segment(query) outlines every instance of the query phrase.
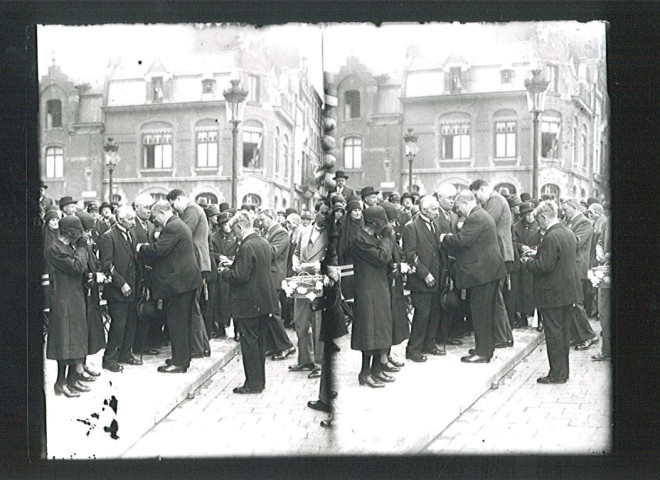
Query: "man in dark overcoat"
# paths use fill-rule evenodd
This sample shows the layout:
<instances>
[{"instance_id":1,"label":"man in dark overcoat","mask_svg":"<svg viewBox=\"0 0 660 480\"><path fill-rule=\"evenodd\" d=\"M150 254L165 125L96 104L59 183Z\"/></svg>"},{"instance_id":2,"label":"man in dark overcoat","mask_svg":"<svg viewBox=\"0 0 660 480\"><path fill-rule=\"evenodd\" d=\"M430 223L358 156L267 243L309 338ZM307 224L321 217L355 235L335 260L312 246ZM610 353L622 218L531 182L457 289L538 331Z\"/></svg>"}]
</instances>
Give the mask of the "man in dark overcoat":
<instances>
[{"instance_id":1,"label":"man in dark overcoat","mask_svg":"<svg viewBox=\"0 0 660 480\"><path fill-rule=\"evenodd\" d=\"M238 212L230 221L230 226L241 242L231 268L219 267L220 276L230 284L231 312L239 331L243 363L246 379L243 385L232 389L235 394L250 394L261 393L265 387L265 362L266 340L269 317L279 312L279 302L271 274L271 248L268 242L255 233L251 216L246 212Z\"/></svg>"},{"instance_id":2,"label":"man in dark overcoat","mask_svg":"<svg viewBox=\"0 0 660 480\"><path fill-rule=\"evenodd\" d=\"M584 291L592 287L587 275L589 268L589 261L593 228L591 222L579 211L580 205L576 199L566 199L561 205L566 225L575 235L577 242L576 264L581 284L581 297L574 310L574 319L571 334L571 343L576 343L576 350L585 350L598 343L599 338L590 325L584 306Z\"/></svg>"},{"instance_id":3,"label":"man in dark overcoat","mask_svg":"<svg viewBox=\"0 0 660 480\"><path fill-rule=\"evenodd\" d=\"M415 268L416 272L408 276L408 287L411 292L411 299L415 309L411 329L410 336L406 350L406 358L416 362L422 362L426 361L425 353L436 355L443 355L443 351L435 346L435 341L439 323L440 308L438 287L440 278L441 266L441 256L438 238L433 220L437 217L439 208L437 200L431 196L424 196L420 201L420 215L405 226L403 234L403 246L406 262Z\"/></svg>"},{"instance_id":4,"label":"man in dark overcoat","mask_svg":"<svg viewBox=\"0 0 660 480\"><path fill-rule=\"evenodd\" d=\"M151 209L155 223L163 228L158 237L152 244L137 244L138 256L152 267L153 296L157 299L163 299L163 306L166 313L168 329L170 334L172 357L167 365L158 367L160 373L185 373L190 364L191 354L192 320L196 292L202 285L201 274L195 257L191 231L185 223L173 214L171 205L166 201L157 201Z\"/></svg>"},{"instance_id":5,"label":"man in dark overcoat","mask_svg":"<svg viewBox=\"0 0 660 480\"><path fill-rule=\"evenodd\" d=\"M519 258L523 258L527 251L535 249L539 244L541 239L540 228L532 214L534 208L530 202L524 202L520 207L521 220L515 223L513 229L513 236L514 248L518 253ZM519 326L528 326L528 316L532 315L535 308L533 297L533 275L527 270L523 268L519 270L519 287L517 292L518 296L515 303L517 311L520 315Z\"/></svg>"},{"instance_id":6,"label":"man in dark overcoat","mask_svg":"<svg viewBox=\"0 0 660 480\"><path fill-rule=\"evenodd\" d=\"M534 258L526 257L522 260L525 268L534 274L534 300L543 315L547 352L551 370L547 376L538 378L537 382L542 384L565 383L569 376L569 359L571 327L574 306L580 299L580 281L576 266L576 248L577 242L574 234L557 219L557 205L552 201L543 201L533 212L538 223L545 232Z\"/></svg>"},{"instance_id":7,"label":"man in dark overcoat","mask_svg":"<svg viewBox=\"0 0 660 480\"><path fill-rule=\"evenodd\" d=\"M461 361L467 363L488 363L493 355L494 347L494 323L499 312L504 308L500 282L506 275L506 270L498 243L494 219L478 205L474 196L470 191L461 191L455 198L455 206L466 219L458 234L441 234L441 240L456 253L455 281L458 288L467 290L474 327L475 348L470 355L462 357Z\"/></svg>"},{"instance_id":8,"label":"man in dark overcoat","mask_svg":"<svg viewBox=\"0 0 660 480\"><path fill-rule=\"evenodd\" d=\"M107 344L102 363L103 368L115 372L122 371L121 363L132 365L141 365L142 361L133 356L132 350L137 324L137 313L138 263L135 249L136 241L131 231L135 225L135 212L131 206L122 206L117 209L117 222L99 238L100 259L104 273L112 277L112 282L104 287L104 296L108 303L108 311L112 320L110 326Z\"/></svg>"},{"instance_id":9,"label":"man in dark overcoat","mask_svg":"<svg viewBox=\"0 0 660 480\"><path fill-rule=\"evenodd\" d=\"M259 213L258 218L264 226L265 232L263 236L270 244L272 257L270 270L280 303L280 311L284 310L286 303L286 295L281 287L282 281L286 278L288 257L290 245L290 239L287 231L279 224L276 210L267 207ZM296 349L288 338L280 313L274 313L268 320L267 351L272 349L275 353L271 359L275 360L284 360L294 353Z\"/></svg>"}]
</instances>

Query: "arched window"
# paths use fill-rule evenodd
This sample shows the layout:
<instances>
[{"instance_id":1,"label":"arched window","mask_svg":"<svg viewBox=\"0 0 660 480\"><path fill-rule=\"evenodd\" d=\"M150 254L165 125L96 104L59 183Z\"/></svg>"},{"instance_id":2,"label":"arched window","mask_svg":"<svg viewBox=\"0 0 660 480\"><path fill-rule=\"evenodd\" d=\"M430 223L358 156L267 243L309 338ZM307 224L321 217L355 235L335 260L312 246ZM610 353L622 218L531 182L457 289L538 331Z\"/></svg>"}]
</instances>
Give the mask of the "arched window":
<instances>
[{"instance_id":1,"label":"arched window","mask_svg":"<svg viewBox=\"0 0 660 480\"><path fill-rule=\"evenodd\" d=\"M468 159L471 157L471 120L469 115L461 113L454 113L443 116L440 120L439 128L440 130L440 157L445 160Z\"/></svg>"},{"instance_id":2,"label":"arched window","mask_svg":"<svg viewBox=\"0 0 660 480\"><path fill-rule=\"evenodd\" d=\"M512 110L503 110L496 113L494 117L495 153L495 158L512 158L516 157L517 151L517 119L516 112Z\"/></svg>"},{"instance_id":3,"label":"arched window","mask_svg":"<svg viewBox=\"0 0 660 480\"><path fill-rule=\"evenodd\" d=\"M560 143L559 140L561 121L561 117L559 113L552 111L547 111L542 113L541 118L541 157L550 160L559 158Z\"/></svg>"},{"instance_id":4,"label":"arched window","mask_svg":"<svg viewBox=\"0 0 660 480\"><path fill-rule=\"evenodd\" d=\"M260 123L248 120L243 124L243 167L248 168L262 168L262 157L261 153L263 134L263 129Z\"/></svg>"},{"instance_id":5,"label":"arched window","mask_svg":"<svg viewBox=\"0 0 660 480\"><path fill-rule=\"evenodd\" d=\"M170 124L163 122L156 122L145 125L142 130L143 160L142 165L144 169L171 169L173 160L172 127Z\"/></svg>"},{"instance_id":6,"label":"arched window","mask_svg":"<svg viewBox=\"0 0 660 480\"><path fill-rule=\"evenodd\" d=\"M46 166L46 178L63 178L63 148L59 147L48 147L45 154Z\"/></svg>"},{"instance_id":7,"label":"arched window","mask_svg":"<svg viewBox=\"0 0 660 480\"><path fill-rule=\"evenodd\" d=\"M208 119L198 122L195 128L196 140L197 168L213 168L218 166L218 128L215 120Z\"/></svg>"},{"instance_id":8,"label":"arched window","mask_svg":"<svg viewBox=\"0 0 660 480\"><path fill-rule=\"evenodd\" d=\"M54 128L58 128L62 127L62 104L60 100L54 99L56 100L48 100L46 103L46 128L49 129Z\"/></svg>"},{"instance_id":9,"label":"arched window","mask_svg":"<svg viewBox=\"0 0 660 480\"><path fill-rule=\"evenodd\" d=\"M344 118L348 120L356 118L360 118L360 94L359 90L348 90L344 92Z\"/></svg>"},{"instance_id":10,"label":"arched window","mask_svg":"<svg viewBox=\"0 0 660 480\"><path fill-rule=\"evenodd\" d=\"M198 194L195 199L195 203L199 203L199 199L204 198L205 199L207 204L217 204L218 202L217 196L213 193L209 192L205 192Z\"/></svg>"},{"instance_id":11,"label":"arched window","mask_svg":"<svg viewBox=\"0 0 660 480\"><path fill-rule=\"evenodd\" d=\"M541 196L546 195L550 196L555 199L559 199L560 197L560 190L558 186L553 184L545 184L541 189Z\"/></svg>"},{"instance_id":12,"label":"arched window","mask_svg":"<svg viewBox=\"0 0 660 480\"><path fill-rule=\"evenodd\" d=\"M501 188L505 188L508 190L509 194L513 195L517 194L517 190L515 186L513 184L505 182L503 182L498 184L494 187L494 191L499 192Z\"/></svg>"},{"instance_id":13,"label":"arched window","mask_svg":"<svg viewBox=\"0 0 660 480\"><path fill-rule=\"evenodd\" d=\"M344 168L349 169L361 169L361 154L362 142L361 138L357 137L347 137L344 141L344 147L343 151L344 155Z\"/></svg>"},{"instance_id":14,"label":"arched window","mask_svg":"<svg viewBox=\"0 0 660 480\"><path fill-rule=\"evenodd\" d=\"M243 197L242 204L245 204L254 205L257 207L261 206L262 201L260 196L256 194L252 193L248 194Z\"/></svg>"}]
</instances>

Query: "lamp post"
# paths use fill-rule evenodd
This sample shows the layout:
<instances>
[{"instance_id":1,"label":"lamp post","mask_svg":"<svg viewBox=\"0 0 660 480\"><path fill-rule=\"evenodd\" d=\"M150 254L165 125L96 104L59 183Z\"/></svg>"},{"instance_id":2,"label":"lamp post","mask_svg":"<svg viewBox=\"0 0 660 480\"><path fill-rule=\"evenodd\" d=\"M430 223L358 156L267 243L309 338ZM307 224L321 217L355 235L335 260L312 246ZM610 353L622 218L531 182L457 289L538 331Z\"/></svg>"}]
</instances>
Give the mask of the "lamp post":
<instances>
[{"instance_id":1,"label":"lamp post","mask_svg":"<svg viewBox=\"0 0 660 480\"><path fill-rule=\"evenodd\" d=\"M105 164L108 169L109 173L109 197L108 202L111 203L113 199L113 172L120 160L120 157L117 152L118 152L119 146L115 144L113 138L109 137L104 144L103 148L105 155Z\"/></svg>"},{"instance_id":2,"label":"lamp post","mask_svg":"<svg viewBox=\"0 0 660 480\"><path fill-rule=\"evenodd\" d=\"M538 164L539 158L538 145L539 115L544 110L545 104L545 95L549 82L541 77L541 69L534 69L532 72L533 78L525 80L524 84L527 91L527 98L529 111L533 114L533 161L532 184L532 198L538 198Z\"/></svg>"},{"instance_id":3,"label":"lamp post","mask_svg":"<svg viewBox=\"0 0 660 480\"><path fill-rule=\"evenodd\" d=\"M238 124L242 121L243 107L248 94L248 90L240 88L240 79L231 79L231 88L227 90L223 91L228 120L232 125L232 167L231 190L231 202L232 208L237 208L238 156Z\"/></svg>"},{"instance_id":4,"label":"lamp post","mask_svg":"<svg viewBox=\"0 0 660 480\"><path fill-rule=\"evenodd\" d=\"M405 143L405 149L409 164L409 181L408 192L412 193L413 184L412 169L413 162L418 150L417 144L418 136L413 133L413 128L408 128L406 133L404 134L403 139Z\"/></svg>"}]
</instances>

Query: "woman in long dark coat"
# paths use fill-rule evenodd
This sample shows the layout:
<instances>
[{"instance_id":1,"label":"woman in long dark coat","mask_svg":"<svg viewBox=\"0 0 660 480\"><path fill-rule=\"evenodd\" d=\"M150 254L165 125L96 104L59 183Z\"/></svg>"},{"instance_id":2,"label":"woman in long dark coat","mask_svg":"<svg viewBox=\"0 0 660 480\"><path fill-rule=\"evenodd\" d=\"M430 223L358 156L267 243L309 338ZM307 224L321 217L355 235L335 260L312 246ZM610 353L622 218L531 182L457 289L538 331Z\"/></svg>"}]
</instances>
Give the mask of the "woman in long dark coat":
<instances>
[{"instance_id":1,"label":"woman in long dark coat","mask_svg":"<svg viewBox=\"0 0 660 480\"><path fill-rule=\"evenodd\" d=\"M531 203L525 202L520 207L520 212L522 219L514 224L513 229L513 240L514 248L521 257L529 249L536 249L541 240L540 228L531 213L534 208ZM520 268L519 275L519 282L518 295L516 301L516 310L520 315L520 326L527 326L528 322L527 317L533 315L535 307L533 300L533 274L524 268Z\"/></svg>"},{"instance_id":2,"label":"woman in long dark coat","mask_svg":"<svg viewBox=\"0 0 660 480\"><path fill-rule=\"evenodd\" d=\"M395 380L382 370L380 358L392 346L392 323L388 274L388 265L391 261L394 244L393 233L388 227L386 212L381 206L368 207L364 212L365 228L358 233L351 246L351 250L354 262L355 294L351 348L362 352L362 367L358 378L360 385L367 385L373 388L384 387L383 382L390 382Z\"/></svg>"},{"instance_id":3,"label":"woman in long dark coat","mask_svg":"<svg viewBox=\"0 0 660 480\"><path fill-rule=\"evenodd\" d=\"M339 232L339 238L337 246L337 252L339 264L342 265L352 264L353 261L349 247L359 231L363 230L364 224L362 207L359 201L355 200L350 200L347 205L345 218Z\"/></svg>"},{"instance_id":4,"label":"woman in long dark coat","mask_svg":"<svg viewBox=\"0 0 660 480\"><path fill-rule=\"evenodd\" d=\"M58 361L58 372L55 387L55 394L70 397L78 397L81 391L89 390L78 381L76 369L77 364L82 368L82 362L88 351L88 335L85 299L83 284L88 261L86 248L80 240L83 230L81 223L77 216L67 216L60 221L60 235L47 250L46 256L49 269L51 294L52 301L47 343L46 358Z\"/></svg>"},{"instance_id":5,"label":"woman in long dark coat","mask_svg":"<svg viewBox=\"0 0 660 480\"><path fill-rule=\"evenodd\" d=\"M238 245L236 237L227 224L232 214L226 211L221 213L217 216L218 224L218 230L211 235L211 253L214 257L219 265L225 257L230 260L234 258L238 249ZM230 285L218 277L218 284L216 288L216 302L218 314L217 319L219 323L216 328L219 337L226 337L226 328L230 323ZM238 332L236 332L234 340L238 341Z\"/></svg>"},{"instance_id":6,"label":"woman in long dark coat","mask_svg":"<svg viewBox=\"0 0 660 480\"><path fill-rule=\"evenodd\" d=\"M85 212L80 211L75 214L80 218L83 228L83 236L88 258L86 273L87 281L85 287L86 311L88 330L88 355L95 354L107 346L103 321L102 308L100 304L101 297L99 281L106 277L101 273L102 265L98 257L98 248L93 238L95 220L93 216ZM95 377L101 374L97 371L93 370L84 359L82 367L84 371L79 372L79 379L83 381L93 381Z\"/></svg>"},{"instance_id":7,"label":"woman in long dark coat","mask_svg":"<svg viewBox=\"0 0 660 480\"><path fill-rule=\"evenodd\" d=\"M54 206L47 209L44 215L44 223L42 226L42 231L43 257L45 261L47 249L53 244L55 240L59 238L59 223L60 217L59 210ZM45 311L49 311L51 304L49 278L47 265L45 264L42 276L42 285L44 288L44 303L43 307ZM47 318L46 316L45 324L47 325Z\"/></svg>"}]
</instances>

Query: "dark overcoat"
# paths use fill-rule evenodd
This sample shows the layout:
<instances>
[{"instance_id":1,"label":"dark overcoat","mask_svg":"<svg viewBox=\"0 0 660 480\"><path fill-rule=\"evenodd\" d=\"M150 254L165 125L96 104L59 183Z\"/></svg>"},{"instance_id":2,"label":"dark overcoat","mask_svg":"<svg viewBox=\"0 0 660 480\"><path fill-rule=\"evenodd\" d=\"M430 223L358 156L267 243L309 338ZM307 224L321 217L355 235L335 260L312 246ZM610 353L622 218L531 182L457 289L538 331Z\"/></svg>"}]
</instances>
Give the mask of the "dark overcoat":
<instances>
[{"instance_id":1,"label":"dark overcoat","mask_svg":"<svg viewBox=\"0 0 660 480\"><path fill-rule=\"evenodd\" d=\"M351 342L351 349L363 351L379 349L386 349L392 346L392 322L388 273L388 265L391 261L394 244L394 238L389 236L381 238L371 235L364 230L360 230L354 240L351 247L354 263L354 283L355 297L353 311L353 322Z\"/></svg>"},{"instance_id":2,"label":"dark overcoat","mask_svg":"<svg viewBox=\"0 0 660 480\"><path fill-rule=\"evenodd\" d=\"M279 300L271 273L271 259L272 255L270 245L266 240L255 233L251 233L242 240L231 267L222 273L222 279L230 284L230 310L232 318L251 318L279 313Z\"/></svg>"},{"instance_id":3,"label":"dark overcoat","mask_svg":"<svg viewBox=\"0 0 660 480\"><path fill-rule=\"evenodd\" d=\"M233 232L226 233L220 228L211 235L211 255L215 258L216 262L220 262L220 254L232 259L235 257L238 247L238 242ZM223 325L228 326L231 318L230 311L230 286L227 282L218 277L216 292L216 304L218 312L218 321Z\"/></svg>"},{"instance_id":4,"label":"dark overcoat","mask_svg":"<svg viewBox=\"0 0 660 480\"><path fill-rule=\"evenodd\" d=\"M272 254L271 273L276 289L282 289L281 284L287 274L288 254L290 247L290 239L287 231L278 223L274 223L265 234L264 237L270 245Z\"/></svg>"},{"instance_id":5,"label":"dark overcoat","mask_svg":"<svg viewBox=\"0 0 660 480\"><path fill-rule=\"evenodd\" d=\"M459 233L444 238L444 242L454 251L456 256L455 271L455 278L456 286L460 289L467 289L492 282L506 276L506 269L499 245L494 220L482 207L477 206L472 209Z\"/></svg>"},{"instance_id":6,"label":"dark overcoat","mask_svg":"<svg viewBox=\"0 0 660 480\"><path fill-rule=\"evenodd\" d=\"M576 262L580 279L585 280L588 278L587 273L589 269L589 259L592 239L594 230L591 222L581 212L572 218L567 224L568 228L574 233L577 241L576 252Z\"/></svg>"},{"instance_id":7,"label":"dark overcoat","mask_svg":"<svg viewBox=\"0 0 660 480\"><path fill-rule=\"evenodd\" d=\"M540 228L536 222L529 224L523 219L514 224L513 231L513 235L514 249L518 256L518 258L522 257L522 244L532 248L536 248L539 244L541 239ZM520 268L517 273L518 275L518 284L516 304L516 311L531 315L535 307L533 296L533 275L526 268Z\"/></svg>"},{"instance_id":8,"label":"dark overcoat","mask_svg":"<svg viewBox=\"0 0 660 480\"><path fill-rule=\"evenodd\" d=\"M392 258L393 263L397 264L397 268L393 271L390 269L389 287L390 291L390 300L392 320L392 345L397 345L410 337L410 325L408 319L408 310L404 298L404 292L403 277L400 270L400 264L403 255L398 244L394 244Z\"/></svg>"},{"instance_id":9,"label":"dark overcoat","mask_svg":"<svg viewBox=\"0 0 660 480\"><path fill-rule=\"evenodd\" d=\"M95 250L95 246L89 244L86 246L88 257L86 275L91 273L93 276L91 282L87 282L85 287L86 311L88 330L88 355L93 355L107 346L106 338L103 321L102 310L100 303L100 287L96 280L96 272L102 271L101 263L97 257Z\"/></svg>"},{"instance_id":10,"label":"dark overcoat","mask_svg":"<svg viewBox=\"0 0 660 480\"><path fill-rule=\"evenodd\" d=\"M576 251L577 241L574 234L560 222L548 228L538 248L534 259L524 264L527 269L534 274L534 300L538 308L554 308L582 302L582 289L576 265Z\"/></svg>"},{"instance_id":11,"label":"dark overcoat","mask_svg":"<svg viewBox=\"0 0 660 480\"><path fill-rule=\"evenodd\" d=\"M46 256L50 279L51 301L46 357L52 360L59 360L82 359L88 354L88 332L84 289L83 284L85 272L87 265L87 251L84 247L75 249L56 238L47 251Z\"/></svg>"},{"instance_id":12,"label":"dark overcoat","mask_svg":"<svg viewBox=\"0 0 660 480\"><path fill-rule=\"evenodd\" d=\"M191 231L183 221L177 217L172 216L163 228L157 240L152 244L141 247L138 257L144 259L145 263L149 264L153 267L152 276L153 283L152 288L153 298L159 299L166 298L201 288L202 284L201 275L194 252Z\"/></svg>"}]
</instances>

